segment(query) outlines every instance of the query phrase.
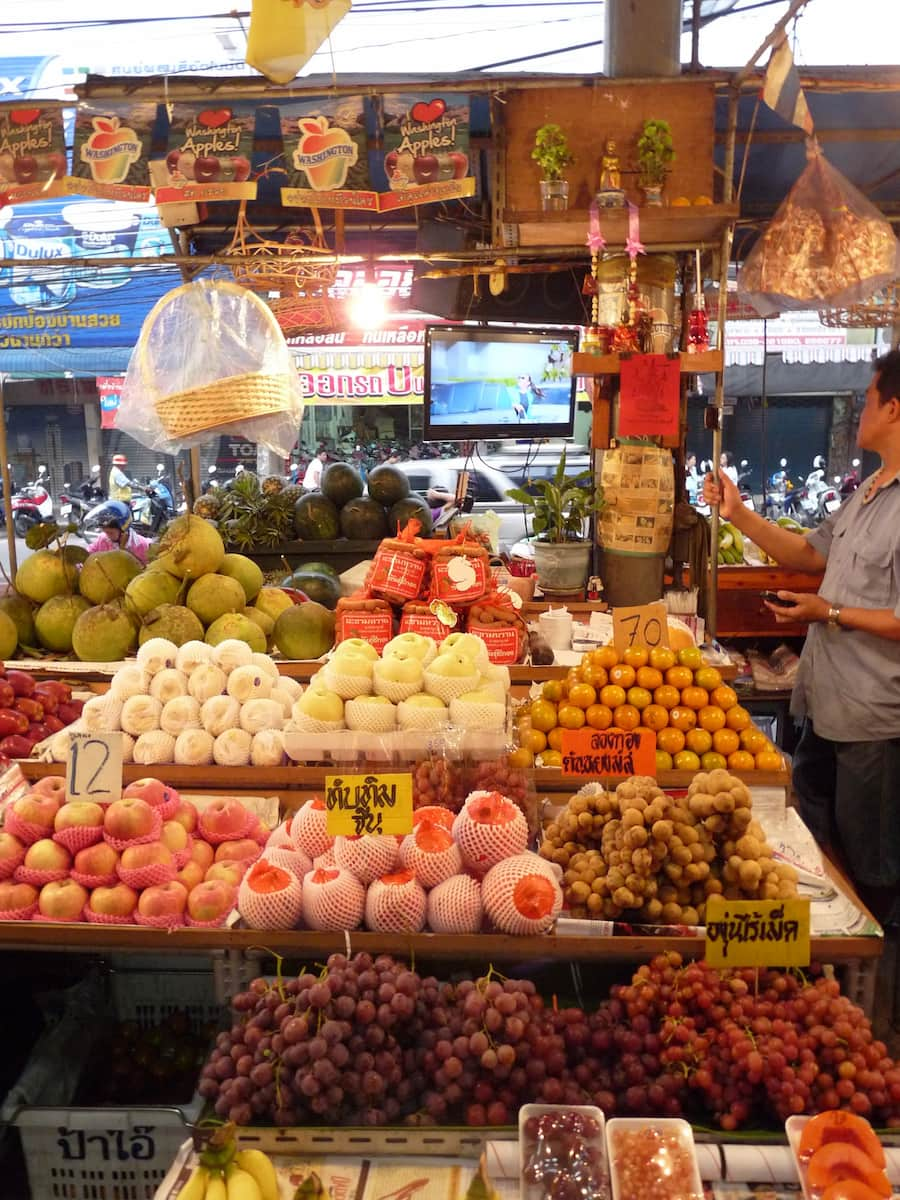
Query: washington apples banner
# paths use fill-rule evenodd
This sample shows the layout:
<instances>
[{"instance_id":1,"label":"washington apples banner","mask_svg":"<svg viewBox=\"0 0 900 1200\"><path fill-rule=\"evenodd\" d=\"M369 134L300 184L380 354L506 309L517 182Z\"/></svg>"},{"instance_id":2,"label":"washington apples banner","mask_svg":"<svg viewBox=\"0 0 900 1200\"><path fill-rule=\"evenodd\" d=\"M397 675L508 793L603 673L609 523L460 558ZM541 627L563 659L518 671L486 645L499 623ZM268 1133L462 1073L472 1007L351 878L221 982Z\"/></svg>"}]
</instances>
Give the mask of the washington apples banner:
<instances>
[{"instance_id":1,"label":"washington apples banner","mask_svg":"<svg viewBox=\"0 0 900 1200\"><path fill-rule=\"evenodd\" d=\"M361 95L279 102L281 127L289 184L281 189L281 203L287 206L318 207L378 211L377 194L371 190L368 163L368 142L366 128L366 103Z\"/></svg>"},{"instance_id":2,"label":"washington apples banner","mask_svg":"<svg viewBox=\"0 0 900 1200\"><path fill-rule=\"evenodd\" d=\"M403 94L383 96L383 128L384 168L390 192L380 198L379 210L383 211L474 195L476 181L469 174L469 98L451 94Z\"/></svg>"},{"instance_id":3,"label":"washington apples banner","mask_svg":"<svg viewBox=\"0 0 900 1200\"><path fill-rule=\"evenodd\" d=\"M148 172L148 155L151 138L158 116L157 101L134 101L99 105L89 102L80 102L76 115L72 175L67 181L67 190L73 193L106 198L141 202L149 199L151 190Z\"/></svg>"},{"instance_id":4,"label":"washington apples banner","mask_svg":"<svg viewBox=\"0 0 900 1200\"><path fill-rule=\"evenodd\" d=\"M256 182L250 180L255 131L257 105L251 101L226 102L222 104L213 101L208 103L177 102L171 105L168 132L168 153L165 159L152 161L150 169L158 203L194 200L200 201L254 199L257 193Z\"/></svg>"},{"instance_id":5,"label":"washington apples banner","mask_svg":"<svg viewBox=\"0 0 900 1200\"><path fill-rule=\"evenodd\" d=\"M64 179L67 173L62 105L42 101L37 104L0 106L0 206L50 198L64 194Z\"/></svg>"}]
</instances>

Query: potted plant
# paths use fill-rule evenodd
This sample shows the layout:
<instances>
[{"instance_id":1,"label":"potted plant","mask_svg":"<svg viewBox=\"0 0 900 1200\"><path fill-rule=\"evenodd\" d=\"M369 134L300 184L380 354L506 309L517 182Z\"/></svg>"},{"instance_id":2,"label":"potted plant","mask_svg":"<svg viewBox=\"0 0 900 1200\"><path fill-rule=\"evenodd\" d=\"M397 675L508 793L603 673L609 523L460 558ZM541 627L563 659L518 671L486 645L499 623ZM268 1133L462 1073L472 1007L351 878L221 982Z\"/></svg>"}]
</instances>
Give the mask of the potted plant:
<instances>
[{"instance_id":1,"label":"potted plant","mask_svg":"<svg viewBox=\"0 0 900 1200\"><path fill-rule=\"evenodd\" d=\"M575 161L570 151L566 135L558 124L548 123L539 128L535 135L535 144L530 156L538 163L542 170L541 191L541 206L543 212L566 211L568 202L568 181L563 178L564 169Z\"/></svg>"},{"instance_id":2,"label":"potted plant","mask_svg":"<svg viewBox=\"0 0 900 1200\"><path fill-rule=\"evenodd\" d=\"M564 450L553 477L534 481L535 495L521 487L505 493L532 513L532 531L536 539L534 543L537 577L542 590L557 592L576 591L584 586L590 569L591 541L584 535L587 520L602 509L604 502L601 488L594 486L592 471L588 469L573 476L566 477L566 455Z\"/></svg>"},{"instance_id":3,"label":"potted plant","mask_svg":"<svg viewBox=\"0 0 900 1200\"><path fill-rule=\"evenodd\" d=\"M640 184L644 190L646 205L662 205L661 193L671 164L675 158L674 145L669 124L664 120L646 120L637 145Z\"/></svg>"}]
</instances>

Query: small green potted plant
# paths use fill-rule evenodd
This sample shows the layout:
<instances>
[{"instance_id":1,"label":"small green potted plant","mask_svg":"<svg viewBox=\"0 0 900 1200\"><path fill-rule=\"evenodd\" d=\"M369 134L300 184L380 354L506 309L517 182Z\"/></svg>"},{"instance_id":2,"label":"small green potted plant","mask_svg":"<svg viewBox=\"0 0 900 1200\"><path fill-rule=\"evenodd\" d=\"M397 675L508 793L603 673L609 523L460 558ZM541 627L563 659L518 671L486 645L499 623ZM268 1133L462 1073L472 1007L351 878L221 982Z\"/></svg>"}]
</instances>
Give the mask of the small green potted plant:
<instances>
[{"instance_id":1,"label":"small green potted plant","mask_svg":"<svg viewBox=\"0 0 900 1200\"><path fill-rule=\"evenodd\" d=\"M662 205L662 190L671 165L675 158L674 145L669 124L664 120L646 120L637 143L637 151L640 183L644 191L646 205L657 206Z\"/></svg>"},{"instance_id":2,"label":"small green potted plant","mask_svg":"<svg viewBox=\"0 0 900 1200\"><path fill-rule=\"evenodd\" d=\"M568 181L562 177L565 169L575 161L571 153L566 135L558 124L548 123L539 128L535 135L535 143L530 157L541 166L542 176L540 187L542 212L566 211L568 203Z\"/></svg>"},{"instance_id":3,"label":"small green potted plant","mask_svg":"<svg viewBox=\"0 0 900 1200\"><path fill-rule=\"evenodd\" d=\"M531 513L537 577L542 590L554 592L570 592L583 588L590 570L591 544L586 527L590 517L600 512L604 504L602 489L594 486L592 470L585 470L573 476L566 477L566 455L564 450L552 479L534 480L535 495L523 488L512 489L505 494Z\"/></svg>"}]
</instances>

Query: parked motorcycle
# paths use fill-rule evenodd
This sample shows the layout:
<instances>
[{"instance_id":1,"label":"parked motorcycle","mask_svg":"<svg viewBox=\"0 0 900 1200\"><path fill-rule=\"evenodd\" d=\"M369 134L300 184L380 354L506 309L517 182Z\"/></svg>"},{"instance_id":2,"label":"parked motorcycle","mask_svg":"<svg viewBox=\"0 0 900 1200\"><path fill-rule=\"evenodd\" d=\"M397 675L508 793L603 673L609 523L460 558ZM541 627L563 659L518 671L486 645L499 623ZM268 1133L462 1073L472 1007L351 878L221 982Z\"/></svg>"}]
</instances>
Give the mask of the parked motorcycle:
<instances>
[{"instance_id":1,"label":"parked motorcycle","mask_svg":"<svg viewBox=\"0 0 900 1200\"><path fill-rule=\"evenodd\" d=\"M848 498L852 493L858 489L861 483L861 479L860 470L861 464L859 459L854 459L851 464L851 468L844 475L840 482L839 490L842 499Z\"/></svg>"},{"instance_id":2,"label":"parked motorcycle","mask_svg":"<svg viewBox=\"0 0 900 1200\"><path fill-rule=\"evenodd\" d=\"M38 470L38 475L35 480L25 485L12 495L11 501L14 528L17 536L24 538L30 528L38 523L52 519L54 506L50 488L49 475L45 466L41 465Z\"/></svg>"},{"instance_id":3,"label":"parked motorcycle","mask_svg":"<svg viewBox=\"0 0 900 1200\"><path fill-rule=\"evenodd\" d=\"M833 485L827 485L819 492L817 517L819 521L824 520L840 507L842 500L840 490L841 476L834 476Z\"/></svg>"},{"instance_id":4,"label":"parked motorcycle","mask_svg":"<svg viewBox=\"0 0 900 1200\"><path fill-rule=\"evenodd\" d=\"M779 469L770 476L766 489L765 500L765 514L768 520L776 520L787 513L786 505L788 497L793 490L794 485L787 471L787 459L781 458Z\"/></svg>"},{"instance_id":5,"label":"parked motorcycle","mask_svg":"<svg viewBox=\"0 0 900 1200\"><path fill-rule=\"evenodd\" d=\"M131 503L133 517L132 528L140 534L155 536L161 527L174 517L174 506L169 488L160 480L148 482L146 486L136 488Z\"/></svg>"}]
</instances>

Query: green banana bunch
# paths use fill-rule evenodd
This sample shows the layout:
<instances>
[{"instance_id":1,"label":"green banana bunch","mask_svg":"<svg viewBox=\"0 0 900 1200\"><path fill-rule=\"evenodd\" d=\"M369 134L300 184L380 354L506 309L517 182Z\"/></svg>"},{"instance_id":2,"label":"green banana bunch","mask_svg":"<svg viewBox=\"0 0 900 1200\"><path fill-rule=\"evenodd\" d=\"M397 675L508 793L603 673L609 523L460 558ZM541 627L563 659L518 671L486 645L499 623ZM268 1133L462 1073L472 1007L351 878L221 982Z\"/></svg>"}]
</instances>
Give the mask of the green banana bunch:
<instances>
[{"instance_id":1,"label":"green banana bunch","mask_svg":"<svg viewBox=\"0 0 900 1200\"><path fill-rule=\"evenodd\" d=\"M744 536L740 530L729 522L721 522L718 531L717 560L721 565L738 565L744 562Z\"/></svg>"}]
</instances>

